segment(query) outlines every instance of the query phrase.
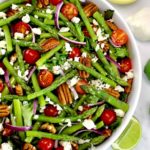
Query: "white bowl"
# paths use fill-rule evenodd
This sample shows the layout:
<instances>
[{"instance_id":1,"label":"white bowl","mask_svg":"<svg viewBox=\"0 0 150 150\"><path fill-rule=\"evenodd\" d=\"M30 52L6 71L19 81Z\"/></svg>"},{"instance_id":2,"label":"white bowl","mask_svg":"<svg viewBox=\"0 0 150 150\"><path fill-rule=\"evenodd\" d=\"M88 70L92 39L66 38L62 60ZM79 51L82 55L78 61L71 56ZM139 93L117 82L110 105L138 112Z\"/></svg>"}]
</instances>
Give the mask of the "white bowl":
<instances>
[{"instance_id":1,"label":"white bowl","mask_svg":"<svg viewBox=\"0 0 150 150\"><path fill-rule=\"evenodd\" d=\"M97 5L101 11L109 9L111 9L115 11L114 16L113 18L115 23L128 34L129 38L129 39L128 47L130 55L132 59L133 68L134 72L134 79L133 83L132 92L130 93L128 101L129 105L129 109L124 118L122 122L121 126L119 126L109 139L108 139L103 143L99 146L98 145L97 150L104 150L108 149L111 145L121 134L125 128L126 128L134 113L139 99L141 89L142 77L142 69L140 57L139 51L136 44L135 40L132 33L124 19L122 17L116 9L110 4L105 0L89 0Z\"/></svg>"}]
</instances>

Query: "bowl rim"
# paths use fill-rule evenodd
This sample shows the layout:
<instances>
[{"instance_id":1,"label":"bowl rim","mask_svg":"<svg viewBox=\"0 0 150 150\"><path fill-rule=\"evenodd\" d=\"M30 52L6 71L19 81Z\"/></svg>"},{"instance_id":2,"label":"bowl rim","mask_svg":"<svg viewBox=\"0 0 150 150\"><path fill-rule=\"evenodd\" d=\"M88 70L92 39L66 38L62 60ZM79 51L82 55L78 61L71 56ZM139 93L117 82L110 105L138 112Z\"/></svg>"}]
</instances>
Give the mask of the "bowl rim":
<instances>
[{"instance_id":1,"label":"bowl rim","mask_svg":"<svg viewBox=\"0 0 150 150\"><path fill-rule=\"evenodd\" d=\"M105 5L110 9L114 10L116 15L120 21L121 22L122 22L124 26L126 31L128 31L128 35L130 38L130 40L134 49L137 58L136 59L138 60L136 65L138 66L138 80L136 84L136 94L133 96L135 100L134 101L134 106L132 106L132 110L130 106L129 109L127 113L123 119L122 123L114 132L111 137L106 140L105 142L95 148L98 149L105 150L107 149L114 143L124 130L126 128L130 121L132 117L133 116L139 101L141 91L142 83L142 68L140 54L138 50L137 44L134 36L129 27L127 23L123 18L116 8L111 5L110 3L105 0L100 0L99 3L103 3ZM88 0L91 1L93 2L93 0Z\"/></svg>"}]
</instances>

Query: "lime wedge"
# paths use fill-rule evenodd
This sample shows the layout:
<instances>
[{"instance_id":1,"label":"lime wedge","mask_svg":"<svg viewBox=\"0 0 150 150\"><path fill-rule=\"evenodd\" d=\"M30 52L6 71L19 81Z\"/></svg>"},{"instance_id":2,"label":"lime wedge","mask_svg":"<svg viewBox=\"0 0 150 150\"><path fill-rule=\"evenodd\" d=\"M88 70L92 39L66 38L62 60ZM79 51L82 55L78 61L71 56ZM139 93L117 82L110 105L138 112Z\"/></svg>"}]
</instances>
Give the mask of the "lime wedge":
<instances>
[{"instance_id":1,"label":"lime wedge","mask_svg":"<svg viewBox=\"0 0 150 150\"><path fill-rule=\"evenodd\" d=\"M124 4L130 4L135 2L137 0L109 0L111 3L123 5Z\"/></svg>"},{"instance_id":2,"label":"lime wedge","mask_svg":"<svg viewBox=\"0 0 150 150\"><path fill-rule=\"evenodd\" d=\"M115 150L132 150L138 143L140 139L142 134L142 130L141 126L139 122L136 118L133 117L127 127L123 132L119 138L112 144L112 149Z\"/></svg>"}]
</instances>

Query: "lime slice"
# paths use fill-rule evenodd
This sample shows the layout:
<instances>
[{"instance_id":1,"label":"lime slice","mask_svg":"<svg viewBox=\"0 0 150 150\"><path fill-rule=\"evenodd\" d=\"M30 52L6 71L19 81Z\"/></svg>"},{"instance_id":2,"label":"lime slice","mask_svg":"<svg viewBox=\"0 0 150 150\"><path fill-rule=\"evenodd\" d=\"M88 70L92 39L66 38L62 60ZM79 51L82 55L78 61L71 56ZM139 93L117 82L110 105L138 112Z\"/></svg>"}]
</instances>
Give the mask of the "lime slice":
<instances>
[{"instance_id":1,"label":"lime slice","mask_svg":"<svg viewBox=\"0 0 150 150\"><path fill-rule=\"evenodd\" d=\"M130 4L135 2L137 0L109 0L111 3L123 5L124 4Z\"/></svg>"},{"instance_id":2,"label":"lime slice","mask_svg":"<svg viewBox=\"0 0 150 150\"><path fill-rule=\"evenodd\" d=\"M138 143L141 137L142 131L141 125L140 125L139 121L135 118L133 117L127 127L123 132L121 135L112 145L113 150L132 150Z\"/></svg>"}]
</instances>

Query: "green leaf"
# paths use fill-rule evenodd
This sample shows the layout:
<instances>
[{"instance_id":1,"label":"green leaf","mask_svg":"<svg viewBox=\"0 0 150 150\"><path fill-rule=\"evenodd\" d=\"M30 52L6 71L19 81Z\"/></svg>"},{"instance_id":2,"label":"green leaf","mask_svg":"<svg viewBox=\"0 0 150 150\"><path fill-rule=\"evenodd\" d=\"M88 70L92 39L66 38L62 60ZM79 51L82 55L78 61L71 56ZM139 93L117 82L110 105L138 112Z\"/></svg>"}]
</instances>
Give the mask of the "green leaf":
<instances>
[{"instance_id":1,"label":"green leaf","mask_svg":"<svg viewBox=\"0 0 150 150\"><path fill-rule=\"evenodd\" d=\"M104 12L104 16L105 20L107 20L112 19L114 12L114 10L109 10L111 9L107 10Z\"/></svg>"},{"instance_id":2,"label":"green leaf","mask_svg":"<svg viewBox=\"0 0 150 150\"><path fill-rule=\"evenodd\" d=\"M28 103L24 105L22 105L22 112L24 121L24 125L27 126L32 126L32 122L33 110L33 104L32 103Z\"/></svg>"},{"instance_id":3,"label":"green leaf","mask_svg":"<svg viewBox=\"0 0 150 150\"><path fill-rule=\"evenodd\" d=\"M148 79L150 80L150 59L149 59L144 68L144 72Z\"/></svg>"},{"instance_id":4,"label":"green leaf","mask_svg":"<svg viewBox=\"0 0 150 150\"><path fill-rule=\"evenodd\" d=\"M115 47L116 52L115 53L116 56L120 58L128 57L129 55L127 48L128 47L122 46L124 47L116 48Z\"/></svg>"}]
</instances>

